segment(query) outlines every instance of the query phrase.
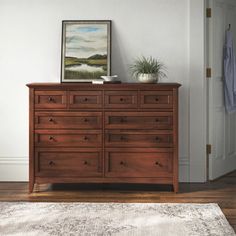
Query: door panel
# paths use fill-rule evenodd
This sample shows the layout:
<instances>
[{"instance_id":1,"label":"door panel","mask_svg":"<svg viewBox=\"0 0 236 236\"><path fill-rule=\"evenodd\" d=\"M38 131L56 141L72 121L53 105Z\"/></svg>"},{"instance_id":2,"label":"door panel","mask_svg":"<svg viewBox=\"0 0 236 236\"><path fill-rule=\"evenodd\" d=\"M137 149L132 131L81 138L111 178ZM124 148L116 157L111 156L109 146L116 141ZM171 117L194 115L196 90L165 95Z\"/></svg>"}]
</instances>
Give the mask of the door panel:
<instances>
[{"instance_id":1,"label":"door panel","mask_svg":"<svg viewBox=\"0 0 236 236\"><path fill-rule=\"evenodd\" d=\"M224 99L224 89L223 66L223 50L225 38L225 33L231 23L231 31L233 31L235 43L236 41L236 30L235 26L236 18L236 3L232 5L232 1L226 0L209 0L209 6L212 10L212 18L208 20L209 31L207 36L208 38L208 63L208 67L212 68L212 77L208 81L208 141L212 146L212 151L209 155L209 179L213 180L236 169L236 140L235 142L236 134L236 114L227 114L225 110Z\"/></svg>"}]
</instances>

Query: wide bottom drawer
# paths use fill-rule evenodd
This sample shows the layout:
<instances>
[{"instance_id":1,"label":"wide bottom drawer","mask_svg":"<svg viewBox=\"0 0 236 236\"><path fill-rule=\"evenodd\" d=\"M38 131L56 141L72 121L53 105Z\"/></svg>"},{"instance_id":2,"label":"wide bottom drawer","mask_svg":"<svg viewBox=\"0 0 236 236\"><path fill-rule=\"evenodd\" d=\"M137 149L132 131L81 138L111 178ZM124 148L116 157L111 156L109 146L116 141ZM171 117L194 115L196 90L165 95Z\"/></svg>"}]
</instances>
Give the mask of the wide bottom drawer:
<instances>
[{"instance_id":1,"label":"wide bottom drawer","mask_svg":"<svg viewBox=\"0 0 236 236\"><path fill-rule=\"evenodd\" d=\"M136 149L132 148L127 148L119 149L115 148L106 149L106 163L105 176L108 177L165 177L169 177L173 176L173 153L172 149L145 149L140 148Z\"/></svg>"},{"instance_id":2,"label":"wide bottom drawer","mask_svg":"<svg viewBox=\"0 0 236 236\"><path fill-rule=\"evenodd\" d=\"M101 149L90 148L72 149L73 148L68 149L52 148L37 148L35 152L35 176L50 176L61 177L65 176L70 177L74 176L83 177L97 177L102 176L102 153Z\"/></svg>"}]
</instances>

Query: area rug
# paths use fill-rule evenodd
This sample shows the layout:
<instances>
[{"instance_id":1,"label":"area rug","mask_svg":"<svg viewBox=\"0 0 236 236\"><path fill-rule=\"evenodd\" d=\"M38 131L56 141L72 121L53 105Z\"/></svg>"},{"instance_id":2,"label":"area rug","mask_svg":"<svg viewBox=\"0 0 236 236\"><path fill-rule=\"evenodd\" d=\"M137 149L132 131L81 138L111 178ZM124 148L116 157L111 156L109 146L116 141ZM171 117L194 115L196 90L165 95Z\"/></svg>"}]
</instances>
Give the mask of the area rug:
<instances>
[{"instance_id":1,"label":"area rug","mask_svg":"<svg viewBox=\"0 0 236 236\"><path fill-rule=\"evenodd\" d=\"M39 236L46 236L50 235L57 236L105 236L109 235L130 236L210 236L234 236L236 235L217 204L179 204L125 203L30 203L20 202L16 203L6 202L0 202L0 235L3 236Z\"/></svg>"}]
</instances>

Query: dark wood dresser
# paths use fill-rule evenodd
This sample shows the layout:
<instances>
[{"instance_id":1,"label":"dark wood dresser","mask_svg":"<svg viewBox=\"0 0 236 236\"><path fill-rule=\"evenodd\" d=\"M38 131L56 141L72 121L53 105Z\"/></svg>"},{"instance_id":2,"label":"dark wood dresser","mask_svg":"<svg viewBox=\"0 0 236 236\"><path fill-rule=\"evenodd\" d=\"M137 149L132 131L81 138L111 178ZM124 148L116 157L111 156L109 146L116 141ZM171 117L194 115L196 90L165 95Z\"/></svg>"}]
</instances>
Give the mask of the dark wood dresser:
<instances>
[{"instance_id":1,"label":"dark wood dresser","mask_svg":"<svg viewBox=\"0 0 236 236\"><path fill-rule=\"evenodd\" d=\"M35 83L26 85L30 88L30 114L29 133L30 137L29 152L29 192L33 191L35 183L136 183L171 184L176 193L178 190L178 88L180 84L173 83L143 84L128 83L116 84L94 84L66 83L62 84L56 83Z\"/></svg>"}]
</instances>

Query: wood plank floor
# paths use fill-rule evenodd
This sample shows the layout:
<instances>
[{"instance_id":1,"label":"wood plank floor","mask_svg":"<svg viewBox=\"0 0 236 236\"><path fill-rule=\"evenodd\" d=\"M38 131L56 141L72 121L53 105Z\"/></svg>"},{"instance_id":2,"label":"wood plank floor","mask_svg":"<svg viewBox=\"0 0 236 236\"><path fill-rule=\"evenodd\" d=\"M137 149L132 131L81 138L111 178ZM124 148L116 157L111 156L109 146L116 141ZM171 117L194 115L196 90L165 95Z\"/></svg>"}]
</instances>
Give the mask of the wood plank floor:
<instances>
[{"instance_id":1,"label":"wood plank floor","mask_svg":"<svg viewBox=\"0 0 236 236\"><path fill-rule=\"evenodd\" d=\"M202 184L180 184L180 191L178 194L168 191L171 190L169 186L143 185L118 185L104 184L100 185L94 184L86 185L88 184L64 184L44 185L36 186L34 193L28 195L28 183L10 182L0 182L0 201L22 201L43 202L47 201L54 202L115 202L131 202L168 203L218 203L229 222L233 227L236 232L236 171L215 181Z\"/></svg>"}]
</instances>

